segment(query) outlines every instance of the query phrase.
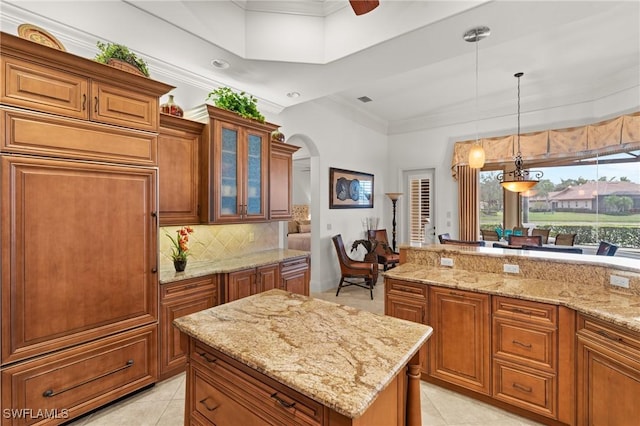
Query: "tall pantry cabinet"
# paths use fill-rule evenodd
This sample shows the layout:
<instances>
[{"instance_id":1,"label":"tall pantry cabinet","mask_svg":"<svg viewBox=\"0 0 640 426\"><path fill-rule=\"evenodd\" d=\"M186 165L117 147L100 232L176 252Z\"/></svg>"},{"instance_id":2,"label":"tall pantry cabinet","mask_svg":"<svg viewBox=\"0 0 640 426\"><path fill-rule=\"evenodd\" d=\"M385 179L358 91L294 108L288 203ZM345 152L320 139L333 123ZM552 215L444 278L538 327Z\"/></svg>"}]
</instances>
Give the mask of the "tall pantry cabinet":
<instances>
[{"instance_id":1,"label":"tall pantry cabinet","mask_svg":"<svg viewBox=\"0 0 640 426\"><path fill-rule=\"evenodd\" d=\"M57 424L84 413L158 380L157 352L158 284L157 268L157 178L158 98L172 88L167 85L22 39L1 33L0 46L1 75L0 100L0 176L2 196L0 206L1 254L0 375L2 409L23 410L22 415L2 416L2 425L45 423Z\"/></svg>"}]
</instances>

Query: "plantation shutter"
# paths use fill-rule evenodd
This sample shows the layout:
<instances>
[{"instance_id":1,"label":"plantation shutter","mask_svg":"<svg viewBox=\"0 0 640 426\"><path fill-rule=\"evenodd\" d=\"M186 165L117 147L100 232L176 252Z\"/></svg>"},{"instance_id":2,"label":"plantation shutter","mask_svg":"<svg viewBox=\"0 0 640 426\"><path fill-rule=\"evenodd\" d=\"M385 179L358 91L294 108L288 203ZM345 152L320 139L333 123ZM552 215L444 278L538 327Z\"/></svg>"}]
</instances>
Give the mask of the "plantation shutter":
<instances>
[{"instance_id":1,"label":"plantation shutter","mask_svg":"<svg viewBox=\"0 0 640 426\"><path fill-rule=\"evenodd\" d=\"M425 242L425 225L430 218L430 204L429 200L430 190L430 180L427 178L412 178L409 183L410 189L410 198L409 202L410 210L410 223L409 236L410 242L416 242L421 243Z\"/></svg>"}]
</instances>

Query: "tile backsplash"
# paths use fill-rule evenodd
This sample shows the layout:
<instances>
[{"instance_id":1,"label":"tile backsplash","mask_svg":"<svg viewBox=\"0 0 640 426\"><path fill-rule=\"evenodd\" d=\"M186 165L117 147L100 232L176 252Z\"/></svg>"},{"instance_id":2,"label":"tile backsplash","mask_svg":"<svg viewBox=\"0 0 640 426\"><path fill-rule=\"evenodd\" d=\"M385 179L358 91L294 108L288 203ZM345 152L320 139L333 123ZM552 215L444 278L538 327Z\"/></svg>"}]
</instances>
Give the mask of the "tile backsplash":
<instances>
[{"instance_id":1,"label":"tile backsplash","mask_svg":"<svg viewBox=\"0 0 640 426\"><path fill-rule=\"evenodd\" d=\"M275 249L279 247L279 222L270 222L266 223L225 225L193 225L194 232L189 237L188 245L190 253L189 260L196 261L205 261L240 256L250 253L264 250ZM160 252L160 265L172 264L171 255L171 242L167 234L175 237L181 226L168 226L160 228L159 238Z\"/></svg>"}]
</instances>

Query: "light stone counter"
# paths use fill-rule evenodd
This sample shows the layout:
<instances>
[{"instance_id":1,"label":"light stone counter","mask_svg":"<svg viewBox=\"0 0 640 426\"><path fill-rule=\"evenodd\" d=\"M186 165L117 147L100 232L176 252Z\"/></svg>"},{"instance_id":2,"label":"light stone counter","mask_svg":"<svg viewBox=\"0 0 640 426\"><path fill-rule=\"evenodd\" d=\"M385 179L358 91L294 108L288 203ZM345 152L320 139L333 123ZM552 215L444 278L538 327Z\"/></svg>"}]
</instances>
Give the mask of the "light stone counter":
<instances>
[{"instance_id":1,"label":"light stone counter","mask_svg":"<svg viewBox=\"0 0 640 426\"><path fill-rule=\"evenodd\" d=\"M290 259L302 256L308 256L310 252L296 250L282 249L274 249L249 254L241 256L221 259L213 261L188 262L185 272L176 272L172 264L168 265L163 265L160 271L160 284L165 284L185 279L220 273L227 273L260 266L277 263Z\"/></svg>"},{"instance_id":2,"label":"light stone counter","mask_svg":"<svg viewBox=\"0 0 640 426\"><path fill-rule=\"evenodd\" d=\"M185 333L281 383L342 414L354 419L360 417L376 398L425 343L433 331L427 326L278 290L261 293L173 320L175 326Z\"/></svg>"},{"instance_id":3,"label":"light stone counter","mask_svg":"<svg viewBox=\"0 0 640 426\"><path fill-rule=\"evenodd\" d=\"M561 265L548 264L543 261L533 267L512 256L508 259L501 259L499 264L521 262L521 271L537 277L527 278L513 274L486 272L487 264L474 263L464 268L453 268L436 266L432 264L405 263L382 274L386 277L438 286L511 297L565 306L585 314L640 332L640 295L626 289L618 289L605 283L608 276L581 269L575 262L565 262L566 269L563 275ZM640 280L640 274L622 271L634 284ZM546 270L551 270L557 275L553 280L540 275ZM443 257L450 257L454 252L439 252ZM492 268L493 259L486 259ZM469 261L458 258L461 264Z\"/></svg>"}]
</instances>

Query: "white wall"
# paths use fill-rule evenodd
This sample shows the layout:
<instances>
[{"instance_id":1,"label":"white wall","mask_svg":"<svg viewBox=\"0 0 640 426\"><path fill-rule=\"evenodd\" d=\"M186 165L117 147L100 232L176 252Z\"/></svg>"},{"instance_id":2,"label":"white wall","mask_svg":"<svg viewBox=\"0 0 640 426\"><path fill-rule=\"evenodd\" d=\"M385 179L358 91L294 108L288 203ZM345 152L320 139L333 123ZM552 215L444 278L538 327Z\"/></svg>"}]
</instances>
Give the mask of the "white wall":
<instances>
[{"instance_id":1,"label":"white wall","mask_svg":"<svg viewBox=\"0 0 640 426\"><path fill-rule=\"evenodd\" d=\"M303 135L313 142L318 151L318 157L311 157L311 175L312 261L311 291L321 291L336 287L340 276L338 263L331 237L336 234L341 234L348 249L353 241L365 237L361 222L362 218L371 216L383 218L386 211L390 209L385 201L386 184L388 180L387 167L387 137L385 133L374 130L362 124L362 117L355 117L354 113L331 101L326 100L306 103L286 110L278 117L283 132L288 138ZM341 168L374 174L374 207L370 209L329 209L329 167Z\"/></svg>"}]
</instances>

